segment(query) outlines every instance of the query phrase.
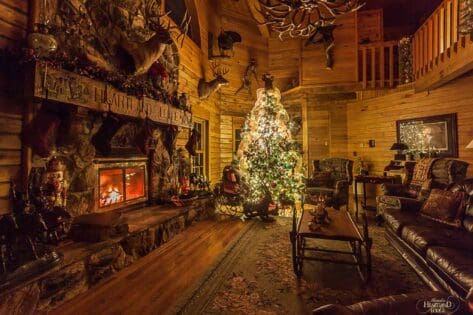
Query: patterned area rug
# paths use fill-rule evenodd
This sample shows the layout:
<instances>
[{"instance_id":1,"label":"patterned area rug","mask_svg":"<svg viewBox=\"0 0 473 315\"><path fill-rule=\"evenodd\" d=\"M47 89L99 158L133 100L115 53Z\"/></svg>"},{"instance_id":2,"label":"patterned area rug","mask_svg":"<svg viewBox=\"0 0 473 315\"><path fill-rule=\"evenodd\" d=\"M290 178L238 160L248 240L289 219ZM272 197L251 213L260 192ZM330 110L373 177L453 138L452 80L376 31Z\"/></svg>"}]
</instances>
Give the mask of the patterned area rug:
<instances>
[{"instance_id":1,"label":"patterned area rug","mask_svg":"<svg viewBox=\"0 0 473 315\"><path fill-rule=\"evenodd\" d=\"M428 289L422 281L387 241L384 236L384 228L370 224L370 235L373 239L372 257L373 265L371 283L364 286L356 269L352 266L318 262L305 262L302 280L297 281L292 268L291 244L289 238L289 232L291 228L291 219L278 218L274 223L265 223L258 221L252 222L193 292L177 313L184 314L310 314L310 311L322 305L333 303L348 305L364 300L395 294L410 293ZM344 249L345 243L339 242L317 242L318 246L329 246L333 248Z\"/></svg>"}]
</instances>

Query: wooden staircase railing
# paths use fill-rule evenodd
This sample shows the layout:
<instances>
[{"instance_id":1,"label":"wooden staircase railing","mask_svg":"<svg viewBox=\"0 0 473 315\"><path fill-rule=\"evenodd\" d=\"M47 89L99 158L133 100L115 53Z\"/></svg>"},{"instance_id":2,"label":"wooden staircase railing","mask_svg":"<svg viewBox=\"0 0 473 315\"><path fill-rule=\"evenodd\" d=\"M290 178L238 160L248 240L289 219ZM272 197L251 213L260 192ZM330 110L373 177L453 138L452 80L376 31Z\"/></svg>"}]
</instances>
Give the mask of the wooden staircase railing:
<instances>
[{"instance_id":1,"label":"wooden staircase railing","mask_svg":"<svg viewBox=\"0 0 473 315\"><path fill-rule=\"evenodd\" d=\"M414 36L413 41L413 59L414 75L416 82L416 88L421 90L437 87L473 68L473 37L460 36L458 31L459 19L459 0L444 0L442 3L417 31Z\"/></svg>"},{"instance_id":2,"label":"wooden staircase railing","mask_svg":"<svg viewBox=\"0 0 473 315\"><path fill-rule=\"evenodd\" d=\"M359 44L359 59L358 63L359 67L358 74L358 78L363 90L379 88L393 88L399 83L399 62L398 41L386 41L367 44Z\"/></svg>"}]
</instances>

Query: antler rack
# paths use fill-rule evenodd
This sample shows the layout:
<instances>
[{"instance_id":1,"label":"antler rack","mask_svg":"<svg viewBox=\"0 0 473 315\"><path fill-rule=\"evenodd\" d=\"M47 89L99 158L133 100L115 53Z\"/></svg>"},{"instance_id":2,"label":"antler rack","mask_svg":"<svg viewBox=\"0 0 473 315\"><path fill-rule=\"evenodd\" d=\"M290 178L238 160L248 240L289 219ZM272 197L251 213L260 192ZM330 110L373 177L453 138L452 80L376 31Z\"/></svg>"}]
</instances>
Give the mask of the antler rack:
<instances>
[{"instance_id":1,"label":"antler rack","mask_svg":"<svg viewBox=\"0 0 473 315\"><path fill-rule=\"evenodd\" d=\"M226 67L222 67L220 62L211 62L210 67L211 70L214 76L215 77L219 76L223 76L229 73L230 69Z\"/></svg>"},{"instance_id":2,"label":"antler rack","mask_svg":"<svg viewBox=\"0 0 473 315\"><path fill-rule=\"evenodd\" d=\"M281 40L288 37L293 38L300 37L307 38L314 34L319 27L334 24L337 17L341 15L359 10L365 4L360 0L258 0L261 8L260 12L267 21L261 24L270 26L272 30L278 33Z\"/></svg>"}]
</instances>

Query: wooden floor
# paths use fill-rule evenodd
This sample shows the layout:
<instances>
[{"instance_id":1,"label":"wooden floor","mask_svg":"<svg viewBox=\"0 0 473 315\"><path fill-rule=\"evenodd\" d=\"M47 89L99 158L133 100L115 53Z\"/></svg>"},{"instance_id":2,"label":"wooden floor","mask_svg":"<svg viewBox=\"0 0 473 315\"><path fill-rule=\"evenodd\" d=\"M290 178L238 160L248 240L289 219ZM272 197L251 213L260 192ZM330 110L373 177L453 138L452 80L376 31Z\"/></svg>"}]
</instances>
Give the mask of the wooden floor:
<instances>
[{"instance_id":1,"label":"wooden floor","mask_svg":"<svg viewBox=\"0 0 473 315\"><path fill-rule=\"evenodd\" d=\"M230 242L235 238L246 224L239 220L224 222L203 221L196 224L177 236L169 242L127 268L117 273L102 283L50 313L64 315L69 314L141 314L165 314L173 308L191 285L202 276Z\"/></svg>"}]
</instances>

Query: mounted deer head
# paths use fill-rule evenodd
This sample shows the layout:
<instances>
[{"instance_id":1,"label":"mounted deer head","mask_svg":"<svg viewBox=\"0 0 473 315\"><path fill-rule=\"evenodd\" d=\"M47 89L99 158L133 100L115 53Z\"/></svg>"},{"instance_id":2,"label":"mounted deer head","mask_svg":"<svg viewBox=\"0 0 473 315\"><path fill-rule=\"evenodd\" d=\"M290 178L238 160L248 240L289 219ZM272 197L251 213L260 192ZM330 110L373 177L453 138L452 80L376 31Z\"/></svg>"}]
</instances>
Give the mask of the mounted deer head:
<instances>
[{"instance_id":1,"label":"mounted deer head","mask_svg":"<svg viewBox=\"0 0 473 315\"><path fill-rule=\"evenodd\" d=\"M167 46L173 43L172 38L182 43L189 28L190 15L186 13L180 25L172 26L166 14L161 14L161 0L122 1L88 0L74 1L70 0L59 1L57 12L61 27L58 33L59 45L66 47L72 51L79 50L90 60L105 70L124 73L131 75L138 75L146 73L151 65L161 57Z\"/></svg>"},{"instance_id":2,"label":"mounted deer head","mask_svg":"<svg viewBox=\"0 0 473 315\"><path fill-rule=\"evenodd\" d=\"M211 63L210 67L215 78L214 80L207 82L203 79L200 79L198 86L198 90L199 98L203 100L207 99L210 95L217 91L223 86L229 86L229 81L223 77L229 72L229 69L221 67L219 63Z\"/></svg>"}]
</instances>

